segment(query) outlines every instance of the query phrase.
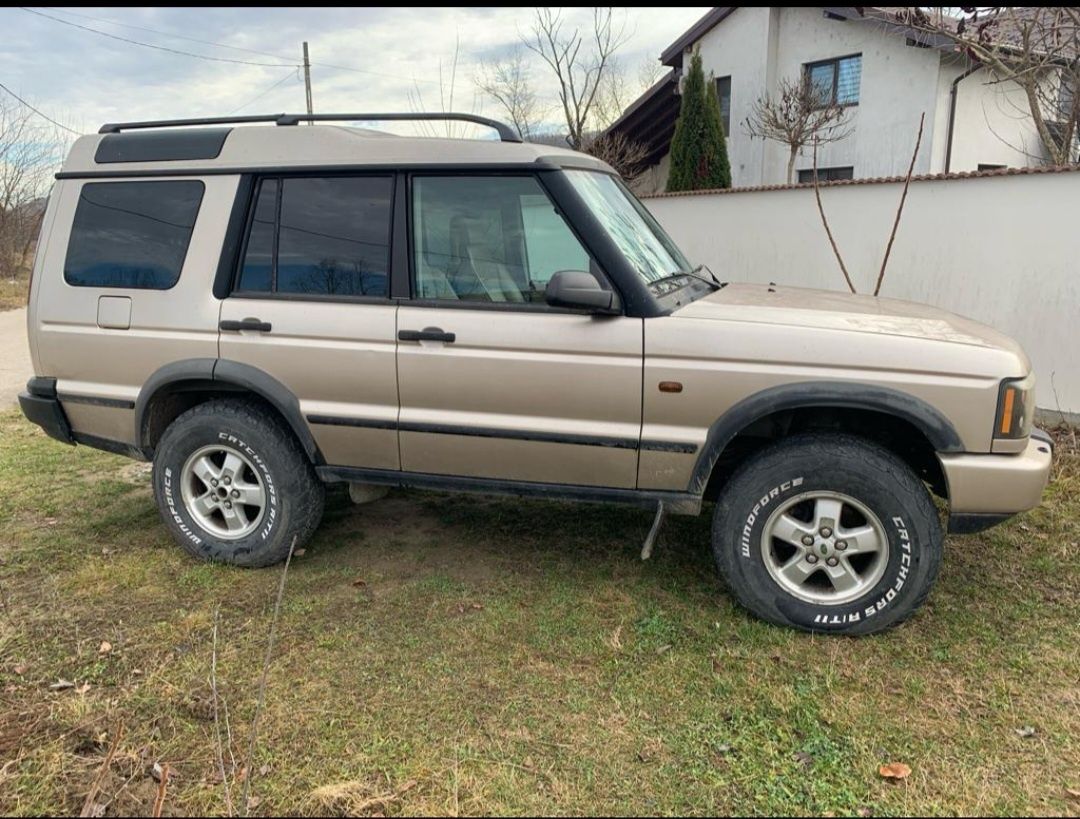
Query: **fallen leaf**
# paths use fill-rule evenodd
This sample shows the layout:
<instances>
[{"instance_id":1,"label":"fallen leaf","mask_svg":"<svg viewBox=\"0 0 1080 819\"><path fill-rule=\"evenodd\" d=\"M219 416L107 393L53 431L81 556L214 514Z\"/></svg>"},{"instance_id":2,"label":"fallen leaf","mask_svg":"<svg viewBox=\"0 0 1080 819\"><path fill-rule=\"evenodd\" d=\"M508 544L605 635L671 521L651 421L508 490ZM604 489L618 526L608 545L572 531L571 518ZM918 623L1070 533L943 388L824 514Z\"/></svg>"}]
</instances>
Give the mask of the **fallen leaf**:
<instances>
[{"instance_id":1,"label":"fallen leaf","mask_svg":"<svg viewBox=\"0 0 1080 819\"><path fill-rule=\"evenodd\" d=\"M259 768L259 772L260 776L265 776L269 774L271 770L270 764L265 764Z\"/></svg>"},{"instance_id":2,"label":"fallen leaf","mask_svg":"<svg viewBox=\"0 0 1080 819\"><path fill-rule=\"evenodd\" d=\"M150 774L154 780L160 782L162 778L163 774L163 769L162 765L158 762L154 762L151 769Z\"/></svg>"},{"instance_id":3,"label":"fallen leaf","mask_svg":"<svg viewBox=\"0 0 1080 819\"><path fill-rule=\"evenodd\" d=\"M873 816L871 809L868 807L859 807L856 812L857 816L865 818Z\"/></svg>"},{"instance_id":4,"label":"fallen leaf","mask_svg":"<svg viewBox=\"0 0 1080 819\"><path fill-rule=\"evenodd\" d=\"M1032 737L1036 734L1036 730L1033 726L1027 725L1018 729L1014 729L1015 733L1022 738L1028 738Z\"/></svg>"},{"instance_id":5,"label":"fallen leaf","mask_svg":"<svg viewBox=\"0 0 1080 819\"><path fill-rule=\"evenodd\" d=\"M257 808L261 803L261 798L256 796L251 796L248 801L248 808L253 809Z\"/></svg>"},{"instance_id":6,"label":"fallen leaf","mask_svg":"<svg viewBox=\"0 0 1080 819\"><path fill-rule=\"evenodd\" d=\"M21 676L25 674L28 669L28 665L21 663L14 666L13 671L16 675Z\"/></svg>"},{"instance_id":7,"label":"fallen leaf","mask_svg":"<svg viewBox=\"0 0 1080 819\"><path fill-rule=\"evenodd\" d=\"M45 517L42 522L45 526L54 526L58 523L58 519L53 517Z\"/></svg>"},{"instance_id":8,"label":"fallen leaf","mask_svg":"<svg viewBox=\"0 0 1080 819\"><path fill-rule=\"evenodd\" d=\"M718 674L723 672L724 667L720 660L715 657L712 661L712 666L714 673Z\"/></svg>"},{"instance_id":9,"label":"fallen leaf","mask_svg":"<svg viewBox=\"0 0 1080 819\"><path fill-rule=\"evenodd\" d=\"M80 686L75 689L76 693L80 695L85 695L90 689L92 685L88 682L84 682L84 684Z\"/></svg>"},{"instance_id":10,"label":"fallen leaf","mask_svg":"<svg viewBox=\"0 0 1080 819\"><path fill-rule=\"evenodd\" d=\"M70 689L75 687L75 683L62 678L61 678L55 683L49 685L49 690L56 691Z\"/></svg>"},{"instance_id":11,"label":"fallen leaf","mask_svg":"<svg viewBox=\"0 0 1080 819\"><path fill-rule=\"evenodd\" d=\"M107 641L102 641L99 647L99 655L105 655L109 654L112 650L112 644Z\"/></svg>"},{"instance_id":12,"label":"fallen leaf","mask_svg":"<svg viewBox=\"0 0 1080 819\"><path fill-rule=\"evenodd\" d=\"M296 549L293 553L293 557L298 557L302 556L306 553L306 549L302 548L298 549Z\"/></svg>"},{"instance_id":13,"label":"fallen leaf","mask_svg":"<svg viewBox=\"0 0 1080 819\"><path fill-rule=\"evenodd\" d=\"M880 776L889 780L903 780L910 776L911 772L911 768L903 763L895 762L880 766L879 771Z\"/></svg>"},{"instance_id":14,"label":"fallen leaf","mask_svg":"<svg viewBox=\"0 0 1080 819\"><path fill-rule=\"evenodd\" d=\"M1074 800L1080 800L1080 789L1065 788L1065 792L1067 797Z\"/></svg>"},{"instance_id":15,"label":"fallen leaf","mask_svg":"<svg viewBox=\"0 0 1080 819\"><path fill-rule=\"evenodd\" d=\"M113 554L115 551L114 549L107 547L103 547L101 551L102 555L107 557Z\"/></svg>"},{"instance_id":16,"label":"fallen leaf","mask_svg":"<svg viewBox=\"0 0 1080 819\"><path fill-rule=\"evenodd\" d=\"M809 768L813 765L814 759L812 755L804 751L799 751L793 755L796 762L797 762L805 768Z\"/></svg>"},{"instance_id":17,"label":"fallen leaf","mask_svg":"<svg viewBox=\"0 0 1080 819\"><path fill-rule=\"evenodd\" d=\"M673 647L669 644L666 644L659 647L656 651L656 655L662 655L668 651Z\"/></svg>"},{"instance_id":18,"label":"fallen leaf","mask_svg":"<svg viewBox=\"0 0 1080 819\"><path fill-rule=\"evenodd\" d=\"M725 744L718 744L714 749L716 753L720 755L724 755L729 754L732 750L732 746Z\"/></svg>"},{"instance_id":19,"label":"fallen leaf","mask_svg":"<svg viewBox=\"0 0 1080 819\"><path fill-rule=\"evenodd\" d=\"M484 606L482 604L473 602L470 607L474 610L483 610Z\"/></svg>"},{"instance_id":20,"label":"fallen leaf","mask_svg":"<svg viewBox=\"0 0 1080 819\"><path fill-rule=\"evenodd\" d=\"M367 584L365 580L361 578L358 578L353 581L351 585L355 587L365 587Z\"/></svg>"}]
</instances>

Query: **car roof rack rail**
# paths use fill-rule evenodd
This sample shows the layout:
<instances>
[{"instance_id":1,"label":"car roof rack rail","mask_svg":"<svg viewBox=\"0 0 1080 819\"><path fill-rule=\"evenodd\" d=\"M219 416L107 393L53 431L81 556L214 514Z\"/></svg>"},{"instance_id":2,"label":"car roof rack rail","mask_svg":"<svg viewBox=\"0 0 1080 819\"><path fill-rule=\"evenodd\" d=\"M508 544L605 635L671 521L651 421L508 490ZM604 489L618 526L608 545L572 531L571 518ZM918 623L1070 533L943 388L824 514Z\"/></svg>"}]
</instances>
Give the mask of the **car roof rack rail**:
<instances>
[{"instance_id":1,"label":"car roof rack rail","mask_svg":"<svg viewBox=\"0 0 1080 819\"><path fill-rule=\"evenodd\" d=\"M144 129L164 127L173 127L268 122L276 122L287 114L274 114L272 115L256 115L233 117L224 117L166 120L141 121L118 123L106 123L99 128L98 134L113 134L128 130Z\"/></svg>"},{"instance_id":2,"label":"car roof rack rail","mask_svg":"<svg viewBox=\"0 0 1080 819\"><path fill-rule=\"evenodd\" d=\"M496 131L503 142L522 142L520 136L508 125L500 121L477 115L461 113L353 113L331 114L284 114L277 118L277 125L296 125L303 121L313 122L346 121L457 121L468 122L489 127Z\"/></svg>"},{"instance_id":3,"label":"car roof rack rail","mask_svg":"<svg viewBox=\"0 0 1080 819\"><path fill-rule=\"evenodd\" d=\"M216 125L273 122L279 126L295 126L301 122L368 121L462 121L489 127L497 132L501 141L520 143L522 139L508 124L489 118L465 113L426 113L386 113L280 114L169 120L158 120L103 124L99 130L98 134L113 134L128 130L205 125Z\"/></svg>"}]
</instances>

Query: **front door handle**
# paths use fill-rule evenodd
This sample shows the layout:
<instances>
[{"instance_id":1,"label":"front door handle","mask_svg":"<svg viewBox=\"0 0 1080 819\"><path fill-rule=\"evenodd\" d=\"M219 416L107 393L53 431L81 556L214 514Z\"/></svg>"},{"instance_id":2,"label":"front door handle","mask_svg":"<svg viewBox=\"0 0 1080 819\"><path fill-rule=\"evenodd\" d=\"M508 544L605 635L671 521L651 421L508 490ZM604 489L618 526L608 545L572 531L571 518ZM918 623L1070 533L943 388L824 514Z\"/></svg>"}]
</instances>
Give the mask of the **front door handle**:
<instances>
[{"instance_id":1,"label":"front door handle","mask_svg":"<svg viewBox=\"0 0 1080 819\"><path fill-rule=\"evenodd\" d=\"M456 334L451 332L444 332L441 328L433 327L429 327L419 331L415 330L400 330L397 338L401 341L441 341L447 343L453 343L456 339Z\"/></svg>"},{"instance_id":2,"label":"front door handle","mask_svg":"<svg viewBox=\"0 0 1080 819\"><path fill-rule=\"evenodd\" d=\"M247 331L270 332L272 328L271 323L262 321L255 318L249 318L242 320L221 320L219 324L220 331Z\"/></svg>"}]
</instances>

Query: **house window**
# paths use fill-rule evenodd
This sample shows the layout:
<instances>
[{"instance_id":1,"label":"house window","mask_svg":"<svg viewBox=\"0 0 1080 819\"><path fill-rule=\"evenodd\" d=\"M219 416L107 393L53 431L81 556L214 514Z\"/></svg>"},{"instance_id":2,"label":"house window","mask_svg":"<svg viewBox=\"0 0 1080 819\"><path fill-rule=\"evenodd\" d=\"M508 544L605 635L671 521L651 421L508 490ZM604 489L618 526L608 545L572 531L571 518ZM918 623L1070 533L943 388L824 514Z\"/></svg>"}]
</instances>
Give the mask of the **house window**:
<instances>
[{"instance_id":1,"label":"house window","mask_svg":"<svg viewBox=\"0 0 1080 819\"><path fill-rule=\"evenodd\" d=\"M716 88L725 136L730 134L731 83L731 82L731 76L716 78Z\"/></svg>"},{"instance_id":2,"label":"house window","mask_svg":"<svg viewBox=\"0 0 1080 819\"><path fill-rule=\"evenodd\" d=\"M853 166L836 166L836 167L817 168L818 177L819 181L823 182L845 180L849 180L853 179ZM801 184L812 183L814 180L814 172L812 168L810 169L804 169L799 171L798 182Z\"/></svg>"},{"instance_id":3,"label":"house window","mask_svg":"<svg viewBox=\"0 0 1080 819\"><path fill-rule=\"evenodd\" d=\"M849 105L857 105L859 101L861 74L861 54L806 64L805 71L818 95L823 106L828 104Z\"/></svg>"}]
</instances>

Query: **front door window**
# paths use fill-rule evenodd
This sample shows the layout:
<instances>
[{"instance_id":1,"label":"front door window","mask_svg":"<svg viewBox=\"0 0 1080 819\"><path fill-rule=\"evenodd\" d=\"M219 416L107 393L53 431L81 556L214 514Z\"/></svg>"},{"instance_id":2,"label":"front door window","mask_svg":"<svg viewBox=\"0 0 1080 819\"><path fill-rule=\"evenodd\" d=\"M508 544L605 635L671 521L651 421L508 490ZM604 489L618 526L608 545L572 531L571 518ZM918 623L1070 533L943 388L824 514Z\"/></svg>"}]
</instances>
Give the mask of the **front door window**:
<instances>
[{"instance_id":1,"label":"front door window","mask_svg":"<svg viewBox=\"0 0 1080 819\"><path fill-rule=\"evenodd\" d=\"M544 302L544 289L554 273L563 270L590 270L590 257L534 176L489 176L420 176L413 179L413 237L415 296L420 299L509 303Z\"/></svg>"}]
</instances>

